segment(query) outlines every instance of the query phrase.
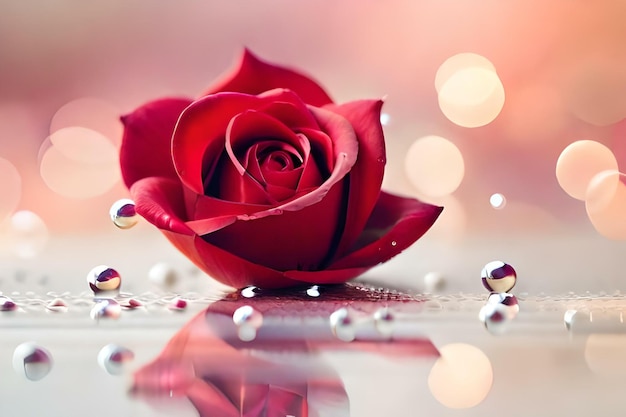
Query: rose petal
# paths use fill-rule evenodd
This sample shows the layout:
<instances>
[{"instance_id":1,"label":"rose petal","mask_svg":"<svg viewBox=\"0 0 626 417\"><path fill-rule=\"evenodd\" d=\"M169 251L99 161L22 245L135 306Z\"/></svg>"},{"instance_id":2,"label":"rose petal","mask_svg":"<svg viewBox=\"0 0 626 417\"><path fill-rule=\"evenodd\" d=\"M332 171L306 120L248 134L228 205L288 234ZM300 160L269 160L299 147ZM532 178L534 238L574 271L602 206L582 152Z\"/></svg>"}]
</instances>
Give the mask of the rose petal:
<instances>
[{"instance_id":1,"label":"rose petal","mask_svg":"<svg viewBox=\"0 0 626 417\"><path fill-rule=\"evenodd\" d=\"M184 196L180 184L176 181L168 178L158 177L147 177L134 182L130 189L131 195L135 202L137 213L154 225L160 229L188 235L194 235L193 231L187 227L182 219L185 217Z\"/></svg>"},{"instance_id":2,"label":"rose petal","mask_svg":"<svg viewBox=\"0 0 626 417\"><path fill-rule=\"evenodd\" d=\"M202 270L224 284L236 288L241 288L252 285L262 288L283 288L300 285L302 282L292 280L284 276L283 273L261 265L255 264L210 244L198 236L190 236L164 231L165 235L175 247L184 254Z\"/></svg>"},{"instance_id":3,"label":"rose petal","mask_svg":"<svg viewBox=\"0 0 626 417\"><path fill-rule=\"evenodd\" d=\"M372 211L377 203L384 173L385 159L385 146L382 128L380 121L380 112L383 102L379 100L373 100L367 101L363 100L340 105L330 105L325 107L345 117L354 127L359 143L359 157L350 172L350 186L344 232L337 250L337 257L342 257L356 241L368 220Z\"/></svg>"},{"instance_id":4,"label":"rose petal","mask_svg":"<svg viewBox=\"0 0 626 417\"><path fill-rule=\"evenodd\" d=\"M320 106L333 102L327 93L312 79L300 73L290 69L265 62L253 55L249 50L245 49L237 66L234 70L230 70L224 77L209 88L202 96L223 92L236 92L250 94L257 94L277 88L289 89L295 92L309 105Z\"/></svg>"},{"instance_id":5,"label":"rose petal","mask_svg":"<svg viewBox=\"0 0 626 417\"><path fill-rule=\"evenodd\" d=\"M129 188L136 181L142 178L153 176L160 176L170 178L178 178L172 162L171 149L172 133L179 117L185 108L191 104L191 100L185 99L169 98L148 103L139 108L132 113L122 117L122 121L124 125L124 133L120 153L120 162L122 174L125 185Z\"/></svg>"},{"instance_id":6,"label":"rose petal","mask_svg":"<svg viewBox=\"0 0 626 417\"><path fill-rule=\"evenodd\" d=\"M331 254L338 234L341 230L340 215L344 205L344 189L341 183L334 186L320 202L297 211L285 211L281 214L248 221L240 221L205 236L205 240L214 245L249 261L281 271L293 269L302 270L316 270L321 268Z\"/></svg>"},{"instance_id":7,"label":"rose petal","mask_svg":"<svg viewBox=\"0 0 626 417\"><path fill-rule=\"evenodd\" d=\"M203 174L206 175L217 163L224 150L226 130L233 117L242 112L253 110L263 107L274 101L289 103L296 107L303 107L301 100L292 92L285 90L274 90L257 96L235 93L221 93L201 98L186 108L181 115L172 139L172 155L175 169L184 185L198 194L204 194L204 183Z\"/></svg>"},{"instance_id":8,"label":"rose petal","mask_svg":"<svg viewBox=\"0 0 626 417\"><path fill-rule=\"evenodd\" d=\"M313 272L305 271L289 271L285 273L286 277L296 280L313 283L341 283L353 278L373 267L388 260L404 250L422 236L433 224L441 212L443 208L424 203L416 200L381 192L376 206L362 236L362 246L331 264L326 270Z\"/></svg>"},{"instance_id":9,"label":"rose petal","mask_svg":"<svg viewBox=\"0 0 626 417\"><path fill-rule=\"evenodd\" d=\"M219 160L206 189L206 194L210 195L223 200L236 202L245 204L266 205L273 205L277 203L267 192L262 184L248 172L239 170L238 163L234 163L228 154L224 153Z\"/></svg>"}]
</instances>

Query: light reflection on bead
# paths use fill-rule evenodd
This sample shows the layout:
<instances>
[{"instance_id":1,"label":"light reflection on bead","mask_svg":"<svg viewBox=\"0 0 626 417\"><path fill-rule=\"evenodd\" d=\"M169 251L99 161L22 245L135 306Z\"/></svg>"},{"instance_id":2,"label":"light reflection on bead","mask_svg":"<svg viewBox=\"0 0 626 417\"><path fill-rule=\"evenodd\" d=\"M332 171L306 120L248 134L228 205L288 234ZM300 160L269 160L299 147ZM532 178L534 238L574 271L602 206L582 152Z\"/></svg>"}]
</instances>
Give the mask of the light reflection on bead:
<instances>
[{"instance_id":1,"label":"light reflection on bead","mask_svg":"<svg viewBox=\"0 0 626 417\"><path fill-rule=\"evenodd\" d=\"M134 200L126 199L121 199L113 203L109 211L111 219L116 226L121 229L128 229L136 225L139 220L139 216L136 212Z\"/></svg>"},{"instance_id":2,"label":"light reflection on bead","mask_svg":"<svg viewBox=\"0 0 626 417\"><path fill-rule=\"evenodd\" d=\"M481 273L482 282L485 288L492 292L508 292L515 286L517 277L514 269L512 266L501 261L492 261L485 265Z\"/></svg>"},{"instance_id":3,"label":"light reflection on bead","mask_svg":"<svg viewBox=\"0 0 626 417\"><path fill-rule=\"evenodd\" d=\"M354 340L356 336L356 323L350 311L346 308L340 308L331 314L329 320L331 329L335 337L345 342L350 342Z\"/></svg>"},{"instance_id":4,"label":"light reflection on bead","mask_svg":"<svg viewBox=\"0 0 626 417\"><path fill-rule=\"evenodd\" d=\"M123 373L127 364L134 359L134 353L128 349L114 344L110 344L103 347L98 354L97 361L101 368L111 375L119 375Z\"/></svg>"},{"instance_id":5,"label":"light reflection on bead","mask_svg":"<svg viewBox=\"0 0 626 417\"><path fill-rule=\"evenodd\" d=\"M95 304L90 313L90 317L95 320L98 320L102 318L118 319L121 313L121 307L119 303L113 299L102 299Z\"/></svg>"},{"instance_id":6,"label":"light reflection on bead","mask_svg":"<svg viewBox=\"0 0 626 417\"><path fill-rule=\"evenodd\" d=\"M13 356L13 367L17 374L31 381L37 381L42 379L51 371L53 363L51 354L45 349L31 342L27 342L19 345L15 350Z\"/></svg>"},{"instance_id":7,"label":"light reflection on bead","mask_svg":"<svg viewBox=\"0 0 626 417\"><path fill-rule=\"evenodd\" d=\"M121 280L121 276L116 270L105 265L99 265L94 268L88 273L86 278L90 288L94 293L96 295L102 295L109 294L114 295L120 292Z\"/></svg>"},{"instance_id":8,"label":"light reflection on bead","mask_svg":"<svg viewBox=\"0 0 626 417\"><path fill-rule=\"evenodd\" d=\"M490 333L497 335L503 334L508 328L508 324L515 319L519 311L519 307L516 296L505 293L494 293L489 296L486 304L481 309L479 313L479 319Z\"/></svg>"},{"instance_id":9,"label":"light reflection on bead","mask_svg":"<svg viewBox=\"0 0 626 417\"><path fill-rule=\"evenodd\" d=\"M391 310L387 307L383 307L374 313L374 323L377 331L383 336L387 338L391 338L395 325L395 316Z\"/></svg>"},{"instance_id":10,"label":"light reflection on bead","mask_svg":"<svg viewBox=\"0 0 626 417\"><path fill-rule=\"evenodd\" d=\"M241 307L234 311L232 318L234 323L238 329L238 336L240 340L247 342L254 340L256 338L257 330L263 325L263 318L262 314L251 306L246 305Z\"/></svg>"}]
</instances>

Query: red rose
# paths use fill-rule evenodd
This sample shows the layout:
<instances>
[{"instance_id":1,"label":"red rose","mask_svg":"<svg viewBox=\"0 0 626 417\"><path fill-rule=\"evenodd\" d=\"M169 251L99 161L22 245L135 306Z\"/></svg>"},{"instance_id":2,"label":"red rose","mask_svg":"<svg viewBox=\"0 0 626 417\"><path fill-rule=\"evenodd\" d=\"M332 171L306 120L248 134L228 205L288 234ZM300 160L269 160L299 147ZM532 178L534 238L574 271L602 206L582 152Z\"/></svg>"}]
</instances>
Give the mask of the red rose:
<instances>
[{"instance_id":1,"label":"red rose","mask_svg":"<svg viewBox=\"0 0 626 417\"><path fill-rule=\"evenodd\" d=\"M137 212L160 229L174 245L204 271L222 283L239 288L249 285L272 288L314 283L319 284L344 282L389 259L406 248L426 232L440 214L440 208L380 191L385 161L384 139L380 119L381 100L357 101L336 105L314 81L294 71L265 63L246 51L237 69L197 99L166 98L148 103L123 118L125 129L120 155L122 175L136 203Z\"/></svg>"}]
</instances>

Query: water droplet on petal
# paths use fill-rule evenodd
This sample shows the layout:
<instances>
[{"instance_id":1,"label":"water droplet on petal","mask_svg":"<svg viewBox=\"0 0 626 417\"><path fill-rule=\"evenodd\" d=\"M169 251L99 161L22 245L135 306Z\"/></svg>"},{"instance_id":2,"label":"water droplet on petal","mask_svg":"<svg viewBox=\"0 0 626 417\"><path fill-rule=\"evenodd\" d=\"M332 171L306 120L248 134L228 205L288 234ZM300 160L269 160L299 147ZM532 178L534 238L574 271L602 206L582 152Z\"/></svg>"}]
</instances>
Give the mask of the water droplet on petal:
<instances>
[{"instance_id":1,"label":"water droplet on petal","mask_svg":"<svg viewBox=\"0 0 626 417\"><path fill-rule=\"evenodd\" d=\"M97 361L101 368L111 375L119 375L123 373L127 364L134 359L134 353L129 349L113 344L109 344L102 348L98 354Z\"/></svg>"},{"instance_id":2,"label":"water droplet on petal","mask_svg":"<svg viewBox=\"0 0 626 417\"><path fill-rule=\"evenodd\" d=\"M128 229L137 224L139 220L139 216L136 212L134 200L126 199L120 199L112 204L109 212L111 219L116 226L121 229Z\"/></svg>"},{"instance_id":3,"label":"water droplet on petal","mask_svg":"<svg viewBox=\"0 0 626 417\"><path fill-rule=\"evenodd\" d=\"M234 312L232 317L234 323L238 328L238 336L240 340L248 342L254 340L256 337L257 330L263 325L263 317L261 313L252 307L247 305L239 308Z\"/></svg>"},{"instance_id":4,"label":"water droplet on petal","mask_svg":"<svg viewBox=\"0 0 626 417\"><path fill-rule=\"evenodd\" d=\"M329 319L332 332L338 339L346 342L350 342L354 340L356 336L356 323L350 311L346 308L340 308L331 314Z\"/></svg>"},{"instance_id":5,"label":"water droplet on petal","mask_svg":"<svg viewBox=\"0 0 626 417\"><path fill-rule=\"evenodd\" d=\"M27 342L19 345L15 350L13 356L13 367L17 374L22 376L31 381L37 381L45 377L51 371L53 362L51 354L45 349L31 342Z\"/></svg>"},{"instance_id":6,"label":"water droplet on petal","mask_svg":"<svg viewBox=\"0 0 626 417\"><path fill-rule=\"evenodd\" d=\"M115 295L119 293L121 282L121 276L116 270L105 265L100 265L95 267L88 273L86 278L90 288L94 293L94 294L99 296L110 295Z\"/></svg>"},{"instance_id":7,"label":"water droplet on petal","mask_svg":"<svg viewBox=\"0 0 626 417\"><path fill-rule=\"evenodd\" d=\"M163 262L159 262L151 267L148 273L149 280L156 285L162 288L169 288L174 286L179 280L179 276L175 268L168 264Z\"/></svg>"},{"instance_id":8,"label":"water droplet on petal","mask_svg":"<svg viewBox=\"0 0 626 417\"><path fill-rule=\"evenodd\" d=\"M391 310L387 307L383 307L374 313L374 319L376 330L382 335L387 338L391 338L395 325L395 316Z\"/></svg>"},{"instance_id":9,"label":"water droplet on petal","mask_svg":"<svg viewBox=\"0 0 626 417\"><path fill-rule=\"evenodd\" d=\"M391 244L391 245L395 247L396 245L397 247L397 242L396 241L392 241Z\"/></svg>"},{"instance_id":10,"label":"water droplet on petal","mask_svg":"<svg viewBox=\"0 0 626 417\"><path fill-rule=\"evenodd\" d=\"M516 272L512 266L501 261L492 261L485 265L481 273L482 281L485 288L492 292L498 292L498 293L510 291L516 284Z\"/></svg>"},{"instance_id":11,"label":"water droplet on petal","mask_svg":"<svg viewBox=\"0 0 626 417\"><path fill-rule=\"evenodd\" d=\"M118 319L121 313L121 307L119 303L113 299L102 299L95 304L90 313L90 317L95 320L98 320L102 318Z\"/></svg>"},{"instance_id":12,"label":"water droplet on petal","mask_svg":"<svg viewBox=\"0 0 626 417\"><path fill-rule=\"evenodd\" d=\"M56 298L48 303L46 306L46 310L53 312L66 312L68 309L67 303L63 300L59 298Z\"/></svg>"}]
</instances>

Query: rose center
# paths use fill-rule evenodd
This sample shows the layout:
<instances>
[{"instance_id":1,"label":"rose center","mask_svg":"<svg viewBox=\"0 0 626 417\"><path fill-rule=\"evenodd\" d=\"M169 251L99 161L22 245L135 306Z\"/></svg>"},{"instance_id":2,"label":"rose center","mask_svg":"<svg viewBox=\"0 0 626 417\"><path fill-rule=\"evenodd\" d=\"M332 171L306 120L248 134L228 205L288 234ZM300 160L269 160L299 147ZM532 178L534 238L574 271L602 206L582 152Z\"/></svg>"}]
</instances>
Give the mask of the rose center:
<instances>
[{"instance_id":1,"label":"rose center","mask_svg":"<svg viewBox=\"0 0 626 417\"><path fill-rule=\"evenodd\" d=\"M259 157L262 166L264 170L269 171L281 171L292 170L300 165L300 161L288 152L281 150L272 150L274 151L265 152L261 155Z\"/></svg>"}]
</instances>

